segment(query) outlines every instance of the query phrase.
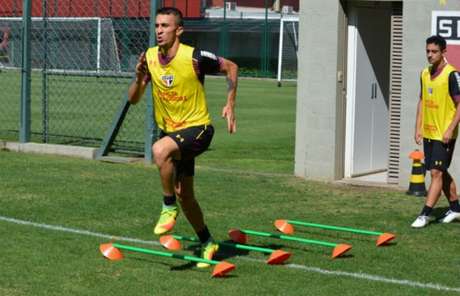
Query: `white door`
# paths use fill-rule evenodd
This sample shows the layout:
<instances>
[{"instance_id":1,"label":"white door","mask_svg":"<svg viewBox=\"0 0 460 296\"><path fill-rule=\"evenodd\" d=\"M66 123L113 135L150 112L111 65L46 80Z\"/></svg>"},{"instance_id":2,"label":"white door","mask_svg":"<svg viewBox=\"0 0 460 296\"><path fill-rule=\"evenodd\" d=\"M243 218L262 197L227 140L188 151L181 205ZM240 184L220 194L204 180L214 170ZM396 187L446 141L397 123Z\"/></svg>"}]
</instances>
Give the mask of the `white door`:
<instances>
[{"instance_id":1,"label":"white door","mask_svg":"<svg viewBox=\"0 0 460 296\"><path fill-rule=\"evenodd\" d=\"M352 7L349 13L348 46L347 117L345 163L345 176L350 177L382 171L386 169L388 164L389 90L390 46L390 32L391 10L380 7L371 8L361 7Z\"/></svg>"}]
</instances>

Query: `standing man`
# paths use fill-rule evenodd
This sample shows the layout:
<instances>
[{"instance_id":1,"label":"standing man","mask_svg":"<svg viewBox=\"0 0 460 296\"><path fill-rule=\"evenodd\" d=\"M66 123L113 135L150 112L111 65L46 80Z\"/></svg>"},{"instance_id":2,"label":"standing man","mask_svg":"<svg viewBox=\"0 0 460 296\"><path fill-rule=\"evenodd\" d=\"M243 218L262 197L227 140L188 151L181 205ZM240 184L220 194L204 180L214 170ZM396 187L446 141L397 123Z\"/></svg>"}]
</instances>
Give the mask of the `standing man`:
<instances>
[{"instance_id":1,"label":"standing man","mask_svg":"<svg viewBox=\"0 0 460 296\"><path fill-rule=\"evenodd\" d=\"M451 162L458 131L458 124L460 120L460 75L452 65L448 64L445 58L446 48L446 40L439 36L431 36L426 41L426 55L430 66L424 69L421 74L421 93L417 108L417 113L415 131L415 142L420 145L423 141L426 168L431 172L431 180L425 204L420 214L411 226L415 228L424 227L435 218L429 216L443 191L448 200L450 207L441 220L444 224L460 218L460 209L455 182L447 170Z\"/></svg>"},{"instance_id":2,"label":"standing man","mask_svg":"<svg viewBox=\"0 0 460 296\"><path fill-rule=\"evenodd\" d=\"M159 169L163 193L163 205L159 220L154 228L154 233L159 236L173 229L178 213L176 202L177 198L185 215L200 239L202 246L202 257L210 260L218 249L218 245L214 241L204 221L203 213L194 195L193 184L195 157L205 151L211 143L214 131L208 111L204 88L204 80L205 74L218 73L226 73L228 84L227 101L222 111L222 117L226 118L228 133L236 133L236 121L234 112L237 84L238 66L232 62L209 52L190 47L181 43L179 39L183 31L183 21L181 12L177 8L165 7L157 11L155 27L156 38L158 46L149 49L140 55L136 68L136 79L129 87L129 101L133 104L137 103L142 96L149 81L151 81L156 123L161 131L159 140L155 142L152 148L155 163ZM198 263L197 267L206 267L210 264Z\"/></svg>"},{"instance_id":3,"label":"standing man","mask_svg":"<svg viewBox=\"0 0 460 296\"><path fill-rule=\"evenodd\" d=\"M0 28L0 67L4 64L8 64L9 62L8 48L9 44L10 28L6 27L2 27L4 28Z\"/></svg>"}]
</instances>

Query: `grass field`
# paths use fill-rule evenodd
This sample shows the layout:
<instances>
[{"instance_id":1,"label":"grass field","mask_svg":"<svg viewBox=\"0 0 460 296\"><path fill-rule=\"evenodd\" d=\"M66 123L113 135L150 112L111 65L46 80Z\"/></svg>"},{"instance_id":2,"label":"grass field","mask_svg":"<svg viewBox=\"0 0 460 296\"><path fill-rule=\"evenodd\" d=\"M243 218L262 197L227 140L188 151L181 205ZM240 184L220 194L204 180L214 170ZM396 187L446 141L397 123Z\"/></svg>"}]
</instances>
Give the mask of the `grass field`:
<instances>
[{"instance_id":1,"label":"grass field","mask_svg":"<svg viewBox=\"0 0 460 296\"><path fill-rule=\"evenodd\" d=\"M50 75L47 81L47 117L49 139L50 143L62 143L80 145L98 146L111 124L114 116L120 105L131 79L126 78L82 77ZM249 152L259 153L262 147L279 159L280 147L292 148L295 113L295 84L287 82L283 88L278 88L275 81L241 79L237 101L239 128L245 136L227 143L233 146L235 142ZM20 71L2 71L0 75L0 88L3 92L0 96L0 139L17 140L19 135L7 131L19 130ZM130 108L119 135L116 140L137 142L137 151L143 151L145 106L146 99L139 104ZM31 91L31 127L34 141L41 142L44 124L43 77L37 72L33 72ZM214 123L219 127L225 123L220 120L221 109L226 99L226 84L224 79L209 77L206 81L206 91L208 96L210 112L214 119ZM282 143L273 143L266 133L279 133ZM258 149L253 149L255 143Z\"/></svg>"},{"instance_id":2,"label":"grass field","mask_svg":"<svg viewBox=\"0 0 460 296\"><path fill-rule=\"evenodd\" d=\"M209 271L198 270L186 262L141 254L125 253L126 259L119 262L106 261L99 253L97 246L110 238L74 233L68 229L146 240L152 243L124 243L138 246L159 249L151 232L152 223L160 208L160 190L156 169L142 165L114 164L49 156L26 155L9 152L0 152L0 177L2 185L0 192L0 247L2 251L0 275L0 295L163 295L172 289L175 295L317 295L367 295L374 292L380 295L443 295L458 293L458 272L460 261L458 255L458 222L448 225L434 224L424 230L412 230L409 226L422 201L401 193L369 188L351 187L306 181L289 176L254 173L247 170L233 171L215 170L204 158L199 164L196 189L210 227L216 239L227 240L226 232L232 227L252 229L262 231L273 231L272 222L277 218L303 219L310 221L393 232L398 235L395 243L386 247L376 248L372 237L298 229L298 236L329 241L351 243L353 248L347 257L330 260L330 249L326 248L254 237L251 242L261 246L281 248L293 252L293 256L285 266L268 266L262 261L267 257L256 253L235 253L225 249L219 255L238 266L227 279L211 279ZM175 233L192 236L191 228L181 215ZM24 225L19 221L4 221L10 218L39 223L35 225ZM53 226L59 229L45 228L44 224Z\"/></svg>"},{"instance_id":3,"label":"grass field","mask_svg":"<svg viewBox=\"0 0 460 296\"><path fill-rule=\"evenodd\" d=\"M104 136L110 125L130 82L130 78L85 77L81 76L48 75L46 81L41 73L33 71L31 82L31 122L32 140L37 141L42 141L46 123L49 142L85 145L97 145ZM21 77L19 71L10 70L0 72L0 88L2 92L0 99L2 107L0 121L0 137L11 139L17 139L17 133L11 132L19 130L20 99L21 89ZM126 122L123 126L118 140L143 142L143 133L145 102L140 103L144 108L132 108L128 113Z\"/></svg>"},{"instance_id":4,"label":"grass field","mask_svg":"<svg viewBox=\"0 0 460 296\"><path fill-rule=\"evenodd\" d=\"M152 225L161 207L161 191L156 168L139 164L114 164L52 156L28 155L0 150L0 295L12 296L25 295L259 295L455 295L460 293L458 243L459 223L444 225L435 223L424 229L414 230L408 227L422 206L422 200L397 191L308 181L292 176L293 166L295 87L277 88L268 82L241 81L238 105L238 134L226 135L223 121L217 119L223 101L222 94L223 80L209 80L210 108L215 118L216 135L211 149L197 160L196 192L211 230L217 240L228 240L227 231L232 227L274 232L273 221L279 218L294 219L396 233L397 239L389 246L376 248L373 237L298 228L297 236L353 245L353 249L345 257L331 260L328 248L264 238L251 237L251 243L261 246L284 249L293 253L292 258L283 266L269 266L264 263L266 255L221 249L217 257L236 264L237 268L224 279L211 279L209 270L199 270L187 262L141 254L125 252L126 259L115 263L105 260L98 251L99 244L115 239L120 243L161 250L152 232ZM182 214L174 231L183 235L194 235ZM440 215L448 205L443 199L435 213ZM191 254L195 251L191 243L182 253Z\"/></svg>"}]
</instances>

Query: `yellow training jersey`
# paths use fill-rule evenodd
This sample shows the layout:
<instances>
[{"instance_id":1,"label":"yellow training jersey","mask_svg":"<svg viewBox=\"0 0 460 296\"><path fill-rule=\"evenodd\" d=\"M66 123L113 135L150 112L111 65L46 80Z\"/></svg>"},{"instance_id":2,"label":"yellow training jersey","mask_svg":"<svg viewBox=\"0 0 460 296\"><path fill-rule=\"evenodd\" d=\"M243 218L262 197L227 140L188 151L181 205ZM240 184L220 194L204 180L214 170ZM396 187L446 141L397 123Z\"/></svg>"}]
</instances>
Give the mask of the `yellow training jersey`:
<instances>
[{"instance_id":1,"label":"yellow training jersey","mask_svg":"<svg viewBox=\"0 0 460 296\"><path fill-rule=\"evenodd\" d=\"M194 48L180 43L177 53L174 58L165 65L161 64L158 57L158 47L149 48L146 53L146 58L153 86L152 91L155 113L155 120L159 128L165 132L171 132L198 125L210 124L211 120L208 110L203 84L199 80L193 66L193 60L192 62Z\"/></svg>"},{"instance_id":2,"label":"yellow training jersey","mask_svg":"<svg viewBox=\"0 0 460 296\"><path fill-rule=\"evenodd\" d=\"M424 69L421 75L422 87L422 109L423 137L429 139L442 141L443 135L449 126L455 116L456 108L454 101L449 92L449 74L454 71L456 71L454 67L448 64L444 66L439 75L432 79L430 73L430 68L428 67ZM453 138L457 138L457 127L454 132Z\"/></svg>"}]
</instances>

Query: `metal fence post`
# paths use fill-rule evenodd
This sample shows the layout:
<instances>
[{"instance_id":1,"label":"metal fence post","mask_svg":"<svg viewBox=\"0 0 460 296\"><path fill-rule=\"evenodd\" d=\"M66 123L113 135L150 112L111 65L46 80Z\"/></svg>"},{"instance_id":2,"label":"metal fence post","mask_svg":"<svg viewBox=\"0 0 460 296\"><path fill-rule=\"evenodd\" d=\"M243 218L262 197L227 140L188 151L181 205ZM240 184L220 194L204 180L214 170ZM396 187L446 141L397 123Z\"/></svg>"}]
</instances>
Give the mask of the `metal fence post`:
<instances>
[{"instance_id":1,"label":"metal fence post","mask_svg":"<svg viewBox=\"0 0 460 296\"><path fill-rule=\"evenodd\" d=\"M264 77L268 76L268 45L269 47L268 40L269 36L268 35L268 1L266 0L264 2L265 12L264 27L263 25L264 30L263 35L261 58L261 70L262 74Z\"/></svg>"},{"instance_id":2,"label":"metal fence post","mask_svg":"<svg viewBox=\"0 0 460 296\"><path fill-rule=\"evenodd\" d=\"M31 34L31 0L23 0L23 18L22 41L22 63L21 86L20 130L19 140L22 144L30 141L31 127L31 54L31 42L30 38Z\"/></svg>"},{"instance_id":3,"label":"metal fence post","mask_svg":"<svg viewBox=\"0 0 460 296\"><path fill-rule=\"evenodd\" d=\"M156 132L155 125L153 119L154 114L152 96L153 87L153 83L151 83L152 87L147 89L146 94L146 103L147 103L145 119L145 138L144 155L144 159L145 163L151 164L153 160L152 149L153 142L156 137ZM149 39L149 46L152 47L156 45L155 28L155 23L157 7L157 0L151 0L150 6Z\"/></svg>"},{"instance_id":4,"label":"metal fence post","mask_svg":"<svg viewBox=\"0 0 460 296\"><path fill-rule=\"evenodd\" d=\"M42 126L43 124L42 133L42 141L47 144L49 141L48 133L49 129L49 120L48 97L48 78L47 74L48 46L48 14L47 16L48 8L48 0L43 0L42 9L43 33L42 31L43 36L42 45L43 51L42 74Z\"/></svg>"},{"instance_id":5,"label":"metal fence post","mask_svg":"<svg viewBox=\"0 0 460 296\"><path fill-rule=\"evenodd\" d=\"M223 15L223 21L221 25L221 29L219 35L219 55L223 57L227 57L227 51L228 53L227 47L228 41L227 43L228 35L227 12L227 2L228 1L224 0Z\"/></svg>"}]
</instances>

